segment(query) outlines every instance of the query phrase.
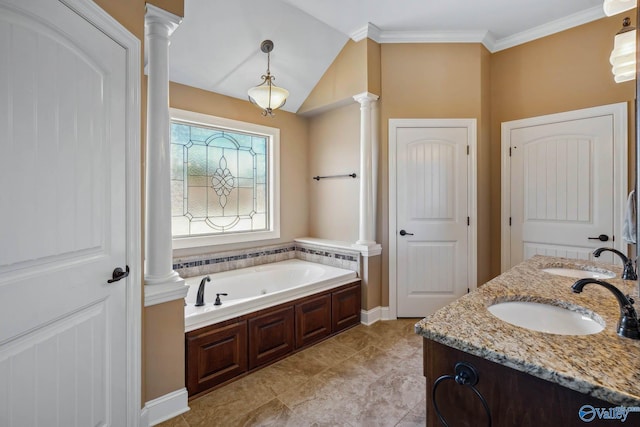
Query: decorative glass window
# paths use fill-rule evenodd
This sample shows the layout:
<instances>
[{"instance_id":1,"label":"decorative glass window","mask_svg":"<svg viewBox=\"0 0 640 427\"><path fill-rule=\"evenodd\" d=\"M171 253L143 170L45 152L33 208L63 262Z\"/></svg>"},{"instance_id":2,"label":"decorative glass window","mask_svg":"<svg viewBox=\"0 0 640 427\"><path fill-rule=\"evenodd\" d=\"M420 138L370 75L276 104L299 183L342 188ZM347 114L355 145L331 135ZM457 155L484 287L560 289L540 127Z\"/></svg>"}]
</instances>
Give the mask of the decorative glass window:
<instances>
[{"instance_id":1,"label":"decorative glass window","mask_svg":"<svg viewBox=\"0 0 640 427\"><path fill-rule=\"evenodd\" d=\"M202 246L275 238L279 238L278 185L278 157L279 133L278 129L180 110L172 109L171 134L171 186L172 234L175 248Z\"/></svg>"}]
</instances>

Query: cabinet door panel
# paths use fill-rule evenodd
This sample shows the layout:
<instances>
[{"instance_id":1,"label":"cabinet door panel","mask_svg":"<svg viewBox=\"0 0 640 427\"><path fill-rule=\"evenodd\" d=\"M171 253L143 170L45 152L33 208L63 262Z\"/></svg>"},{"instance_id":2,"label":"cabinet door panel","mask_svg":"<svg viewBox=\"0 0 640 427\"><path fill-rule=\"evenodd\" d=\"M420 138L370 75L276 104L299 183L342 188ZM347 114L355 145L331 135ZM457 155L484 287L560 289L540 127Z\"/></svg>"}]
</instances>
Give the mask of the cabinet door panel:
<instances>
[{"instance_id":1,"label":"cabinet door panel","mask_svg":"<svg viewBox=\"0 0 640 427\"><path fill-rule=\"evenodd\" d=\"M215 386L246 372L248 368L247 357L247 321L242 321L224 326L211 328L207 328L203 331L192 335L188 334L186 339L187 353L186 369L188 394L192 395Z\"/></svg>"},{"instance_id":2,"label":"cabinet door panel","mask_svg":"<svg viewBox=\"0 0 640 427\"><path fill-rule=\"evenodd\" d=\"M296 348L300 348L309 345L322 339L331 334L331 294L326 294L295 305L296 335Z\"/></svg>"},{"instance_id":3,"label":"cabinet door panel","mask_svg":"<svg viewBox=\"0 0 640 427\"><path fill-rule=\"evenodd\" d=\"M249 320L249 369L253 369L257 367L271 362L293 351L294 349L294 309L292 305L262 314L250 319Z\"/></svg>"},{"instance_id":4,"label":"cabinet door panel","mask_svg":"<svg viewBox=\"0 0 640 427\"><path fill-rule=\"evenodd\" d=\"M336 292L332 292L332 332L334 333L360 323L361 299L361 295L360 282L358 284Z\"/></svg>"}]
</instances>

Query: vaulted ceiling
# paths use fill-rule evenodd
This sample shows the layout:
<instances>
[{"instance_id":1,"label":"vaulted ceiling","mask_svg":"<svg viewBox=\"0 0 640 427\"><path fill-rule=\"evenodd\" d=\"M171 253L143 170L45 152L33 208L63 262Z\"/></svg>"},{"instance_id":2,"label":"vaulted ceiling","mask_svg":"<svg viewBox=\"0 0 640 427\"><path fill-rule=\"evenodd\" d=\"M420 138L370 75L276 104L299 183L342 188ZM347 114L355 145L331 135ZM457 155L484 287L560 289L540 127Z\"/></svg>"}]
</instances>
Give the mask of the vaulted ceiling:
<instances>
[{"instance_id":1,"label":"vaulted ceiling","mask_svg":"<svg viewBox=\"0 0 640 427\"><path fill-rule=\"evenodd\" d=\"M271 72L276 78L275 83L289 90L290 96L283 110L296 112L350 37L356 41L368 37L380 43L393 42L481 42L493 52L604 17L601 0L305 0L185 0L184 20L171 37L170 56L170 80L241 99L247 99L247 89L260 83L260 77L266 70L266 55L260 51L261 40L272 39L276 47L271 54Z\"/></svg>"}]
</instances>

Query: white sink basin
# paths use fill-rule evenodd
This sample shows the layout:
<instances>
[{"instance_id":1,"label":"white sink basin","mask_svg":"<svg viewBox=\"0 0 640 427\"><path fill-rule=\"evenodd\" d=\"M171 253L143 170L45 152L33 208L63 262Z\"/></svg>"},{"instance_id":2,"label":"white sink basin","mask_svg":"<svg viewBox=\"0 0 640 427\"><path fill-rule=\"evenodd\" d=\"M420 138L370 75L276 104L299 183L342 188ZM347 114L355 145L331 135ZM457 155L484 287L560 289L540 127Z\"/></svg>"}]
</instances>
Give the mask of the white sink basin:
<instances>
[{"instance_id":1,"label":"white sink basin","mask_svg":"<svg viewBox=\"0 0 640 427\"><path fill-rule=\"evenodd\" d=\"M598 333L604 329L604 322L600 323L585 314L559 307L547 304L533 302L513 301L508 301L491 305L487 308L493 315L504 321L517 326L533 330L552 334L569 335L586 335Z\"/></svg>"},{"instance_id":2,"label":"white sink basin","mask_svg":"<svg viewBox=\"0 0 640 427\"><path fill-rule=\"evenodd\" d=\"M584 278L605 279L614 278L616 273L606 270L602 269L598 269L590 270L574 268L562 267L543 268L542 271L546 272L550 274L563 276L573 278L579 279Z\"/></svg>"}]
</instances>

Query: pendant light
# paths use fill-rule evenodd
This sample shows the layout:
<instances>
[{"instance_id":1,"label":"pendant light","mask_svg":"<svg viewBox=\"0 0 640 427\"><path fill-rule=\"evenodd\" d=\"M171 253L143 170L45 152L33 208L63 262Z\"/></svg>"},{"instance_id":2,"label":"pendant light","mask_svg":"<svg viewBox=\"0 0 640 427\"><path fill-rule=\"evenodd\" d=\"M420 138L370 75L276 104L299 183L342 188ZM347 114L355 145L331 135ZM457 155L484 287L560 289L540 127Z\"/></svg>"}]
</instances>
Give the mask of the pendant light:
<instances>
[{"instance_id":1,"label":"pendant light","mask_svg":"<svg viewBox=\"0 0 640 427\"><path fill-rule=\"evenodd\" d=\"M612 71L616 84L634 79L636 74L636 29L631 26L630 18L626 17L623 21L623 27L616 35L614 41L614 48L610 57L610 62L612 66Z\"/></svg>"},{"instance_id":2,"label":"pendant light","mask_svg":"<svg viewBox=\"0 0 640 427\"><path fill-rule=\"evenodd\" d=\"M604 11L607 16L612 16L625 11L637 7L637 0L605 0L603 6Z\"/></svg>"},{"instance_id":3,"label":"pendant light","mask_svg":"<svg viewBox=\"0 0 640 427\"><path fill-rule=\"evenodd\" d=\"M271 40L264 40L261 44L260 48L262 52L267 53L267 70L266 75L260 76L263 80L260 85L253 87L248 90L249 101L263 109L262 116L274 116L273 110L282 107L285 103L289 93L286 89L276 86L272 83L275 77L270 74L270 52L273 50L274 44Z\"/></svg>"}]
</instances>

